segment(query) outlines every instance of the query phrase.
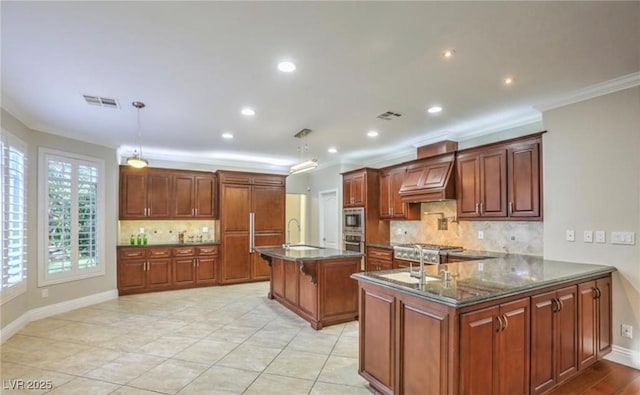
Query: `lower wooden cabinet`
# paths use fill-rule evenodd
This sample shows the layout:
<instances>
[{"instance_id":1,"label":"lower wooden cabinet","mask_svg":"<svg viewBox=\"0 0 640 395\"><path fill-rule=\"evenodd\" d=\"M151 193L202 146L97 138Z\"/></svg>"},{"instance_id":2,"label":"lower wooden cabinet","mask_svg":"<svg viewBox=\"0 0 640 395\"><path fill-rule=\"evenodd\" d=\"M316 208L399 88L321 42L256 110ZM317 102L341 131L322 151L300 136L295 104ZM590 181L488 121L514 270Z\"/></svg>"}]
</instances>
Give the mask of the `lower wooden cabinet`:
<instances>
[{"instance_id":1,"label":"lower wooden cabinet","mask_svg":"<svg viewBox=\"0 0 640 395\"><path fill-rule=\"evenodd\" d=\"M576 374L578 369L577 360L577 286L570 286L562 289L533 296L531 302L531 394L541 394Z\"/></svg>"},{"instance_id":2,"label":"lower wooden cabinet","mask_svg":"<svg viewBox=\"0 0 640 395\"><path fill-rule=\"evenodd\" d=\"M578 284L578 369L582 370L595 362L611 351L612 338L611 327L612 318L611 293L611 276L606 277Z\"/></svg>"},{"instance_id":3,"label":"lower wooden cabinet","mask_svg":"<svg viewBox=\"0 0 640 395\"><path fill-rule=\"evenodd\" d=\"M125 294L156 291L170 289L176 289L197 286L213 285L217 284L218 274L218 246L182 246L178 247L128 247L118 248L117 279L119 294Z\"/></svg>"},{"instance_id":4,"label":"lower wooden cabinet","mask_svg":"<svg viewBox=\"0 0 640 395\"><path fill-rule=\"evenodd\" d=\"M393 269L393 251L392 249L368 246L366 248L366 256L365 271L374 271L389 270Z\"/></svg>"},{"instance_id":5,"label":"lower wooden cabinet","mask_svg":"<svg viewBox=\"0 0 640 395\"><path fill-rule=\"evenodd\" d=\"M497 394L512 395L529 393L529 343L530 339L529 310L529 297L461 315L460 322L460 394Z\"/></svg>"}]
</instances>

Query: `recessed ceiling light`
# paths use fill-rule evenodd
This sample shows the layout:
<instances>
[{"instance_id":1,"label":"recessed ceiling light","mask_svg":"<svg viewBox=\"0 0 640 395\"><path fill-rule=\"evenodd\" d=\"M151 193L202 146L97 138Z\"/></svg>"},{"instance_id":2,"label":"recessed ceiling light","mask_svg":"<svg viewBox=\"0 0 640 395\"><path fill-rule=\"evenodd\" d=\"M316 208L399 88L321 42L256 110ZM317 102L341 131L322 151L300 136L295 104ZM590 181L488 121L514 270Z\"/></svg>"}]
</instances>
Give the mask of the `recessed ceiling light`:
<instances>
[{"instance_id":1,"label":"recessed ceiling light","mask_svg":"<svg viewBox=\"0 0 640 395\"><path fill-rule=\"evenodd\" d=\"M289 73L295 71L296 69L296 65L293 63L289 61L283 61L278 64L278 69L283 72Z\"/></svg>"},{"instance_id":2,"label":"recessed ceiling light","mask_svg":"<svg viewBox=\"0 0 640 395\"><path fill-rule=\"evenodd\" d=\"M442 53L442 57L446 59L452 58L454 56L455 52L455 50L453 49L447 49Z\"/></svg>"},{"instance_id":3,"label":"recessed ceiling light","mask_svg":"<svg viewBox=\"0 0 640 395\"><path fill-rule=\"evenodd\" d=\"M514 78L512 77L506 77L505 79L504 77L503 83L506 85L512 85L514 81Z\"/></svg>"},{"instance_id":4,"label":"recessed ceiling light","mask_svg":"<svg viewBox=\"0 0 640 395\"><path fill-rule=\"evenodd\" d=\"M376 137L380 134L377 131L373 130L369 131L367 133L368 138L369 137Z\"/></svg>"},{"instance_id":5,"label":"recessed ceiling light","mask_svg":"<svg viewBox=\"0 0 640 395\"><path fill-rule=\"evenodd\" d=\"M233 134L229 132L226 132L222 134L222 138L227 139L233 139Z\"/></svg>"},{"instance_id":6,"label":"recessed ceiling light","mask_svg":"<svg viewBox=\"0 0 640 395\"><path fill-rule=\"evenodd\" d=\"M334 154L332 153L337 153L337 149L334 147L332 147L328 149L328 152Z\"/></svg>"},{"instance_id":7,"label":"recessed ceiling light","mask_svg":"<svg viewBox=\"0 0 640 395\"><path fill-rule=\"evenodd\" d=\"M429 112L427 113L433 114L441 112L443 109L442 107L438 106L431 106L433 107L429 107L427 111Z\"/></svg>"},{"instance_id":8,"label":"recessed ceiling light","mask_svg":"<svg viewBox=\"0 0 640 395\"><path fill-rule=\"evenodd\" d=\"M241 113L246 116L251 116L255 115L255 111L252 108L246 107L241 110Z\"/></svg>"}]
</instances>

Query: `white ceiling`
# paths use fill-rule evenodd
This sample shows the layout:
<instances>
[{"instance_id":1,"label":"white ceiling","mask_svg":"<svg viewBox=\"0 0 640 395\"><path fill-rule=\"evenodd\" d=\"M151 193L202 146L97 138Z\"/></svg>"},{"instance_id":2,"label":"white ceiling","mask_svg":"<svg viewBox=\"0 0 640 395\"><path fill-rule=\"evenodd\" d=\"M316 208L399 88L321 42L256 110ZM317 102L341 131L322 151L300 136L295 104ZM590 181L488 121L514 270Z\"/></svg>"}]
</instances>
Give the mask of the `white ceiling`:
<instances>
[{"instance_id":1,"label":"white ceiling","mask_svg":"<svg viewBox=\"0 0 640 395\"><path fill-rule=\"evenodd\" d=\"M640 72L640 2L187 2L1 2L2 21L2 106L32 128L118 148L128 156L137 142L136 112L130 103L139 99L148 105L141 113L144 155L150 157L219 164L239 159L265 169L282 170L300 159L294 134L304 127L314 131L305 139L310 148L304 159L314 156L322 162L355 162L406 151L414 146L444 138L460 139L500 127L521 125L541 118L536 106L560 100L588 87ZM122 107L113 109L90 106L83 101L82 93L117 99ZM280 73L275 66L282 59L294 60L298 70L290 74ZM388 122L375 118L388 109L402 114L401 118ZM428 115L425 108L436 103L445 108L438 116ZM242 106L254 107L257 115L249 119L239 113ZM455 48L455 57L445 61L441 55L446 48ZM504 87L500 80L509 75L516 77L514 86ZM381 133L376 139L366 138L366 131L374 129ZM231 142L220 137L225 130L235 133ZM326 153L330 145L340 150L337 154Z\"/></svg>"}]
</instances>

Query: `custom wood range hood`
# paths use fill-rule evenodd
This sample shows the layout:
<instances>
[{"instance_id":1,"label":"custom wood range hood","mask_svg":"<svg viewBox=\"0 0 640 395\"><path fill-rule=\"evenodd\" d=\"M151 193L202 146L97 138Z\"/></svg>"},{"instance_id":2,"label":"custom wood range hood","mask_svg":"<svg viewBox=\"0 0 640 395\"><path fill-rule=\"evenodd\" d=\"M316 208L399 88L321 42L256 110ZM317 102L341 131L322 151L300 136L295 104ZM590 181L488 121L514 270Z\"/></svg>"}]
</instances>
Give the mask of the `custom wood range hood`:
<instances>
[{"instance_id":1,"label":"custom wood range hood","mask_svg":"<svg viewBox=\"0 0 640 395\"><path fill-rule=\"evenodd\" d=\"M406 173L405 178L400 189L399 194L402 201L410 203L419 202L430 202L456 198L455 181L455 152L457 148L456 142L446 140L441 142L418 148L418 159L407 164Z\"/></svg>"}]
</instances>

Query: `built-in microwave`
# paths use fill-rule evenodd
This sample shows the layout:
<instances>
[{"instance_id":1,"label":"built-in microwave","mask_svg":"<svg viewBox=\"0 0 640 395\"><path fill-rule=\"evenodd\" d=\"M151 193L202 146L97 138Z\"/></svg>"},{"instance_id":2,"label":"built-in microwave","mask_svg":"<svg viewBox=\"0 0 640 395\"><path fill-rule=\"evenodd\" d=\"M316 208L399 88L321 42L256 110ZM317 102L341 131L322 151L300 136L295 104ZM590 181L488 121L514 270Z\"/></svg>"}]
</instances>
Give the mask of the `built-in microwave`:
<instances>
[{"instance_id":1,"label":"built-in microwave","mask_svg":"<svg viewBox=\"0 0 640 395\"><path fill-rule=\"evenodd\" d=\"M344 216L343 225L343 231L346 233L364 233L364 208L347 208L343 210L343 218Z\"/></svg>"}]
</instances>

